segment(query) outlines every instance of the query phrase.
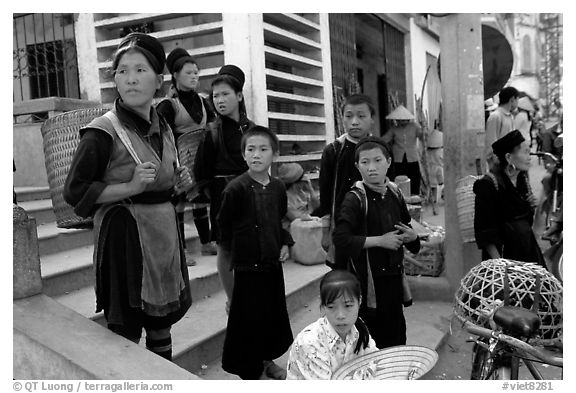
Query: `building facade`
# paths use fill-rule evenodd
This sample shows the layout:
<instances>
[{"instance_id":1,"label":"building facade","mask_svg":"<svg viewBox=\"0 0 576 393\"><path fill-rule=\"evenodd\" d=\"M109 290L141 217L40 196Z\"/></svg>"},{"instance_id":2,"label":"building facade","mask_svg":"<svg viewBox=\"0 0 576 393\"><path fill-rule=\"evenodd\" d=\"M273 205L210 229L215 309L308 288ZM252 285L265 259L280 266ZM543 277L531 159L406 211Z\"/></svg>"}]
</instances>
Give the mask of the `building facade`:
<instances>
[{"instance_id":1,"label":"building facade","mask_svg":"<svg viewBox=\"0 0 576 393\"><path fill-rule=\"evenodd\" d=\"M117 97L110 67L114 50L122 38L133 30L148 33L161 40L167 54L177 46L186 49L197 61L200 68L200 93L209 94L211 82L222 65L229 63L236 64L246 72L244 92L249 118L276 131L281 143L279 162L298 162L316 178L323 146L332 141L342 130L339 114L342 98L356 91L371 96L376 106L376 134L383 135L388 127L385 117L398 103L404 105L414 113L416 109L416 98L420 96L428 65L438 56L439 38L426 20L422 25L422 14L219 14L215 13L197 14L168 13L148 14L81 13L77 14L14 14L14 103L53 96L83 99L110 106ZM163 91L167 91L170 76L165 73Z\"/></svg>"}]
</instances>

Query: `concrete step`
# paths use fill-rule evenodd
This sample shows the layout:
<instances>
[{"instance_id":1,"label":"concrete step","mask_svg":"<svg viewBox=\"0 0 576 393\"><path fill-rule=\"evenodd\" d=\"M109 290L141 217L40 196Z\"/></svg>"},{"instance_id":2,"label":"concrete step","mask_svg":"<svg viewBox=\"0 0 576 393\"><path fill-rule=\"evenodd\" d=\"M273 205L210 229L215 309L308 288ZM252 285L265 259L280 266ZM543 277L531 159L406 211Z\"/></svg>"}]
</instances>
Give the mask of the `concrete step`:
<instances>
[{"instance_id":1,"label":"concrete step","mask_svg":"<svg viewBox=\"0 0 576 393\"><path fill-rule=\"evenodd\" d=\"M93 287L94 283L93 258L93 242L91 230L86 230L90 235L90 243L73 248L47 254L41 254L41 267L43 286L43 291L46 295L54 297L66 294L87 287ZM207 277L216 274L216 260L208 262L206 257L198 256L196 259L198 263L190 273L195 275L202 274ZM200 245L199 239L194 225L185 224L185 234L187 249L199 255ZM210 279L203 279L196 287L200 288L203 293L213 293L221 288L214 288L214 278ZM58 242L62 240L57 238L50 241ZM214 265L213 269L207 266ZM41 233L39 228L39 239Z\"/></svg>"},{"instance_id":2,"label":"concrete step","mask_svg":"<svg viewBox=\"0 0 576 393\"><path fill-rule=\"evenodd\" d=\"M100 324L105 326L104 316L102 312L96 313L95 311L94 276L92 265L91 253L89 265L81 271L85 277L86 284L62 293L62 289L66 283L56 282L62 286L57 291L52 288L57 284L50 283L48 288L44 283L44 276L43 279L43 292L56 300L62 304L74 310L80 314ZM198 265L188 268L192 297L194 301L199 301L202 299L209 297L222 290L221 283L217 273L216 260L216 256L206 256L194 255ZM57 294L50 295L47 290L55 291ZM65 281L62 277L58 281Z\"/></svg>"},{"instance_id":3,"label":"concrete step","mask_svg":"<svg viewBox=\"0 0 576 393\"><path fill-rule=\"evenodd\" d=\"M294 337L307 326L318 319L320 316L320 303L319 292L314 297L310 298L309 301L300 308L290 315L290 321L292 332ZM241 380L238 376L228 373L222 369L220 356L215 360L201 365L197 369L193 370L192 373L204 379L211 380ZM274 361L283 368L286 368L289 351Z\"/></svg>"},{"instance_id":4,"label":"concrete step","mask_svg":"<svg viewBox=\"0 0 576 393\"><path fill-rule=\"evenodd\" d=\"M417 301L411 307L405 308L404 312L407 328L407 345L420 345L432 348L438 351L446 339L449 331L449 322L452 311L452 304L447 302L431 301ZM294 337L308 325L320 317L320 303L319 296L316 296L304 307L289 316ZM221 368L221 357L214 361L204 364L191 372L206 380L240 380L237 376L228 373ZM287 368L289 350L284 355L274 361L282 367Z\"/></svg>"},{"instance_id":5,"label":"concrete step","mask_svg":"<svg viewBox=\"0 0 576 393\"><path fill-rule=\"evenodd\" d=\"M56 221L51 199L42 199L38 200L35 200L19 202L18 205L22 207L27 213L31 217L35 218L37 225L45 224Z\"/></svg>"},{"instance_id":6,"label":"concrete step","mask_svg":"<svg viewBox=\"0 0 576 393\"><path fill-rule=\"evenodd\" d=\"M89 229L68 229L58 228L55 221L37 225L38 243L40 256L58 253L93 244L93 232Z\"/></svg>"},{"instance_id":7,"label":"concrete step","mask_svg":"<svg viewBox=\"0 0 576 393\"><path fill-rule=\"evenodd\" d=\"M438 301L451 303L454 299L454 291L450 286L448 279L444 276L437 277L421 276L406 276L408 280L412 293L414 301Z\"/></svg>"},{"instance_id":8,"label":"concrete step","mask_svg":"<svg viewBox=\"0 0 576 393\"><path fill-rule=\"evenodd\" d=\"M72 229L58 228L55 219L42 222L37 222L37 226L39 250L41 256L68 251L78 247L81 247L93 244L93 233L91 229ZM196 229L192 219L191 208L189 208L190 213L185 212L185 234L191 231L194 233L194 238L198 237ZM38 201L31 202L27 202L26 206L37 210L46 205L46 201ZM196 248L200 240L191 242L190 246ZM188 247L188 241L193 239L186 235ZM29 215L33 215L28 210Z\"/></svg>"},{"instance_id":9,"label":"concrete step","mask_svg":"<svg viewBox=\"0 0 576 393\"><path fill-rule=\"evenodd\" d=\"M199 257L199 264L188 269L190 276L193 295L193 305L182 320L172 327L173 349L173 358L176 363L189 371L199 369L201 365L217 359L221 354L227 321L225 310L226 295L223 290L202 296L207 287L213 288L219 281L216 272L215 257ZM288 313L292 315L318 296L318 281L329 269L324 265L305 266L289 261L284 264L284 273ZM88 287L54 298L60 303L100 324L105 325L103 313L95 313L95 297L93 288Z\"/></svg>"},{"instance_id":10,"label":"concrete step","mask_svg":"<svg viewBox=\"0 0 576 393\"><path fill-rule=\"evenodd\" d=\"M225 311L225 304L226 296L222 290L212 296L196 301L183 319L173 326L172 330L173 348L173 358L175 363L192 372L199 369L202 365L215 361L221 356L225 334L227 319ZM284 265L284 271L287 307L289 315L293 315L318 296L318 285L321 278L329 269L324 265L304 266L288 260Z\"/></svg>"},{"instance_id":11,"label":"concrete step","mask_svg":"<svg viewBox=\"0 0 576 393\"><path fill-rule=\"evenodd\" d=\"M28 187L13 187L17 195L17 199L18 203L27 201L47 199L51 198L50 194L50 190L48 186Z\"/></svg>"}]
</instances>

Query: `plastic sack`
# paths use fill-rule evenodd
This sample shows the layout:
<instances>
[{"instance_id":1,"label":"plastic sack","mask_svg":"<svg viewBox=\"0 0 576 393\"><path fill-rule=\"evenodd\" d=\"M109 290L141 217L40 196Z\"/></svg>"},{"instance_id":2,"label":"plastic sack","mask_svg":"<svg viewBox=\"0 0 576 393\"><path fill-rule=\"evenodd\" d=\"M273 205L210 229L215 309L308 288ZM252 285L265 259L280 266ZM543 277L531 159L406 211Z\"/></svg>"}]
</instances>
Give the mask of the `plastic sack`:
<instances>
[{"instance_id":1,"label":"plastic sack","mask_svg":"<svg viewBox=\"0 0 576 393\"><path fill-rule=\"evenodd\" d=\"M291 258L296 262L306 265L312 265L326 262L327 254L323 249L321 245L323 224L321 218L314 218L309 221L304 221L300 219L295 219L290 225L290 233L295 243L291 250Z\"/></svg>"}]
</instances>

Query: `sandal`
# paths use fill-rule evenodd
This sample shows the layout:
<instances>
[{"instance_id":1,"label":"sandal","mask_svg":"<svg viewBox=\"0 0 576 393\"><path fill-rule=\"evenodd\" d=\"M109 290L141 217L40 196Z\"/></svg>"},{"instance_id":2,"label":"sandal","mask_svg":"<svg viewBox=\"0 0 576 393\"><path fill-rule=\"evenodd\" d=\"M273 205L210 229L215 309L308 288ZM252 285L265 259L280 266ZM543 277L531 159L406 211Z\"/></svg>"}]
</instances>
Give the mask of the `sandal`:
<instances>
[{"instance_id":1,"label":"sandal","mask_svg":"<svg viewBox=\"0 0 576 393\"><path fill-rule=\"evenodd\" d=\"M287 373L285 369L279 366L275 363L272 361L264 361L264 371L266 376L273 379L278 380L285 380L287 375Z\"/></svg>"}]
</instances>

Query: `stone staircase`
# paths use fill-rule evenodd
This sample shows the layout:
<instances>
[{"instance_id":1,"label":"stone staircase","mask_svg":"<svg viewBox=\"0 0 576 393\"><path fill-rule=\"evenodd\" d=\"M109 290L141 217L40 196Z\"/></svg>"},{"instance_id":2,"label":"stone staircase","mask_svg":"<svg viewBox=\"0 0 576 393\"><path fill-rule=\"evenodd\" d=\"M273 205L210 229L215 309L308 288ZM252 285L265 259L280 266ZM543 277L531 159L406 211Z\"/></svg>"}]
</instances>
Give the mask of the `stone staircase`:
<instances>
[{"instance_id":1,"label":"stone staircase","mask_svg":"<svg viewBox=\"0 0 576 393\"><path fill-rule=\"evenodd\" d=\"M28 214L36 219L43 289L43 293L70 309L102 326L106 325L103 313L95 313L94 278L92 263L93 245L93 231L86 229L59 229L56 224L48 187L16 187L16 192L19 205L26 210ZM188 268L193 301L193 305L182 320L172 328L174 363L191 372L197 372L205 364L217 363L221 355L227 320L227 316L224 309L225 297L217 272L215 256L201 256L199 239L189 210L185 215L185 235L187 248L193 252L198 265ZM288 310L291 316L296 314L317 299L319 278L329 270L325 265L305 266L288 261L284 266ZM306 322L310 323L318 316L314 312ZM294 335L299 331L293 325Z\"/></svg>"}]
</instances>

